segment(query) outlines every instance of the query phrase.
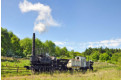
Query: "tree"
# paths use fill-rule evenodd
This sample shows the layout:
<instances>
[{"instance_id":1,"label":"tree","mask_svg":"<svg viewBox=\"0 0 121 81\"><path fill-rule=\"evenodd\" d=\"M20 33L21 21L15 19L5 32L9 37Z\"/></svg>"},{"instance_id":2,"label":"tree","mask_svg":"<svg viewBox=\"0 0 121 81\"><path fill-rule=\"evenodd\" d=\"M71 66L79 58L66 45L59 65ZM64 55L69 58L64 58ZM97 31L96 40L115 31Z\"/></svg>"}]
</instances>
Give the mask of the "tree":
<instances>
[{"instance_id":1,"label":"tree","mask_svg":"<svg viewBox=\"0 0 121 81\"><path fill-rule=\"evenodd\" d=\"M52 41L48 41L48 39L44 44L46 49L44 50L48 52L47 53L51 54L49 55L51 56L55 56L55 47L56 47L54 43Z\"/></svg>"},{"instance_id":2,"label":"tree","mask_svg":"<svg viewBox=\"0 0 121 81\"><path fill-rule=\"evenodd\" d=\"M104 54L100 54L99 58L101 61L105 61L110 60L110 56L106 53L102 53Z\"/></svg>"},{"instance_id":3,"label":"tree","mask_svg":"<svg viewBox=\"0 0 121 81\"><path fill-rule=\"evenodd\" d=\"M104 51L103 47L100 47L99 50L100 53L104 53Z\"/></svg>"},{"instance_id":4,"label":"tree","mask_svg":"<svg viewBox=\"0 0 121 81\"><path fill-rule=\"evenodd\" d=\"M23 56L22 51L20 47L20 40L15 34L14 35L12 31L8 31L7 29L1 27L1 31L2 29L1 34L1 40L2 38L1 42L2 40L1 45L2 43L1 48L1 52L2 54L0 55L5 56L10 56L8 57L17 56Z\"/></svg>"},{"instance_id":5,"label":"tree","mask_svg":"<svg viewBox=\"0 0 121 81\"><path fill-rule=\"evenodd\" d=\"M119 57L117 54L114 54L111 58L112 63L113 62L117 62Z\"/></svg>"},{"instance_id":6,"label":"tree","mask_svg":"<svg viewBox=\"0 0 121 81\"><path fill-rule=\"evenodd\" d=\"M32 54L32 39L28 38L23 38L25 39L20 40L20 45L23 50L23 54L27 57L27 56Z\"/></svg>"},{"instance_id":7,"label":"tree","mask_svg":"<svg viewBox=\"0 0 121 81\"><path fill-rule=\"evenodd\" d=\"M74 50L71 50L69 53L70 58L74 58Z\"/></svg>"},{"instance_id":8,"label":"tree","mask_svg":"<svg viewBox=\"0 0 121 81\"><path fill-rule=\"evenodd\" d=\"M68 51L66 47L63 47L61 50L61 58L68 57L69 55Z\"/></svg>"},{"instance_id":9,"label":"tree","mask_svg":"<svg viewBox=\"0 0 121 81\"><path fill-rule=\"evenodd\" d=\"M43 46L44 46L42 42L37 38L35 40L35 52L36 50L35 54L38 55L36 54L41 54L43 51Z\"/></svg>"},{"instance_id":10,"label":"tree","mask_svg":"<svg viewBox=\"0 0 121 81\"><path fill-rule=\"evenodd\" d=\"M11 44L10 40L11 42L9 35L9 34L6 28L2 28L1 26L1 51L2 55L1 53L2 56L7 56L8 53L8 56L10 52L9 51L11 48Z\"/></svg>"},{"instance_id":11,"label":"tree","mask_svg":"<svg viewBox=\"0 0 121 81\"><path fill-rule=\"evenodd\" d=\"M74 52L74 57L78 56L82 56L83 55L79 52Z\"/></svg>"},{"instance_id":12,"label":"tree","mask_svg":"<svg viewBox=\"0 0 121 81\"><path fill-rule=\"evenodd\" d=\"M118 62L119 58L120 56L121 58L121 52L117 52L113 54L111 58L111 61L114 63Z\"/></svg>"},{"instance_id":13,"label":"tree","mask_svg":"<svg viewBox=\"0 0 121 81\"><path fill-rule=\"evenodd\" d=\"M20 54L21 52L20 48L21 50L19 42L20 40L17 36L13 35L11 38L12 49L14 53L14 55L18 56L22 55Z\"/></svg>"},{"instance_id":14,"label":"tree","mask_svg":"<svg viewBox=\"0 0 121 81\"><path fill-rule=\"evenodd\" d=\"M96 51L92 53L91 56L93 61L98 61L99 59L99 53L100 52Z\"/></svg>"},{"instance_id":15,"label":"tree","mask_svg":"<svg viewBox=\"0 0 121 81\"><path fill-rule=\"evenodd\" d=\"M61 48L57 46L55 48L55 55L56 57L60 57L61 55Z\"/></svg>"},{"instance_id":16,"label":"tree","mask_svg":"<svg viewBox=\"0 0 121 81\"><path fill-rule=\"evenodd\" d=\"M87 56L85 55L90 55L91 54L93 49L90 47L89 48L85 50L84 55Z\"/></svg>"},{"instance_id":17,"label":"tree","mask_svg":"<svg viewBox=\"0 0 121 81\"><path fill-rule=\"evenodd\" d=\"M114 53L114 49L110 49L110 52L113 53Z\"/></svg>"},{"instance_id":18,"label":"tree","mask_svg":"<svg viewBox=\"0 0 121 81\"><path fill-rule=\"evenodd\" d=\"M118 58L118 63L117 63L121 69L121 57Z\"/></svg>"},{"instance_id":19,"label":"tree","mask_svg":"<svg viewBox=\"0 0 121 81\"><path fill-rule=\"evenodd\" d=\"M98 48L89 48L87 49L83 52L82 53L78 52L74 52L74 50L68 51L66 47L61 48L55 45L52 41L48 41L48 39L45 43L41 42L37 37L35 40L35 53L38 54L45 53L43 54L49 53L51 57L52 56L55 56L59 58L73 58L77 56L82 56L87 57L87 58L89 61L91 57L93 61L95 61L99 60L99 59L103 61L107 61L109 60L113 62L115 62L115 63L120 65L121 50L120 48L118 49L110 49L106 47L104 50L102 47ZM32 51L32 39L30 38L25 38L21 40L11 31L9 31L5 28L2 28L1 26L1 55L3 56L7 56L11 57L16 56L22 56L22 57L31 55Z\"/></svg>"}]
</instances>

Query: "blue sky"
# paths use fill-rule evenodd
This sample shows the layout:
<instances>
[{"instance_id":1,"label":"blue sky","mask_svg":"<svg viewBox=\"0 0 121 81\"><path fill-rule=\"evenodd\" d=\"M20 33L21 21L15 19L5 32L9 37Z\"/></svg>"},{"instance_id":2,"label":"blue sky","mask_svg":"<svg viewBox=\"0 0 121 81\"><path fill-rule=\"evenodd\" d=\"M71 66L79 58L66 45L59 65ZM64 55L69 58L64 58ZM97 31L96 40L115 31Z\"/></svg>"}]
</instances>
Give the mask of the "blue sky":
<instances>
[{"instance_id":1,"label":"blue sky","mask_svg":"<svg viewBox=\"0 0 121 81\"><path fill-rule=\"evenodd\" d=\"M32 34L34 31L35 24L39 14L41 18L42 17L41 12L45 7L47 8L46 12L50 14L49 17L50 18L52 17L51 22L50 20L51 25L48 26L44 24L44 26L42 26L46 28L46 31L40 34L40 33L36 31L36 37L40 39L41 41L52 40L57 45L61 47L62 47L66 46L69 50L73 49L76 51L83 52L86 48L91 47L98 47L103 46L101 47L117 48L121 48L121 0L27 0L27 2L32 4L31 8L28 12L27 10L22 12L22 8L24 10L26 6L20 8L19 3L20 5L20 1L23 5L24 1L25 0L1 0L1 25L2 27L12 31L21 39L25 38L26 37L32 38ZM39 3L44 6L37 10L38 8L33 9L33 5ZM39 19L37 22L41 23L44 20ZM45 18L45 22L47 22L48 18ZM58 25L56 25L52 24L52 20L54 23ZM51 12L48 11L51 10ZM38 30L38 28L35 29Z\"/></svg>"}]
</instances>

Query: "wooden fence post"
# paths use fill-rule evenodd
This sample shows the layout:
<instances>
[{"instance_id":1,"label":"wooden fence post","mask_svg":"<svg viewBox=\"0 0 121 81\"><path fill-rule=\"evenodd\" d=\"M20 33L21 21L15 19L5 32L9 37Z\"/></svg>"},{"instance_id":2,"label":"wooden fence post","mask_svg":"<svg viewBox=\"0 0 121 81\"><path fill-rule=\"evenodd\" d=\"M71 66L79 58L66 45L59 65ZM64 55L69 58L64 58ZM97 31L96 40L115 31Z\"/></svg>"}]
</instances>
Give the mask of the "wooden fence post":
<instances>
[{"instance_id":1,"label":"wooden fence post","mask_svg":"<svg viewBox=\"0 0 121 81\"><path fill-rule=\"evenodd\" d=\"M17 73L18 73L19 67L18 65L17 69Z\"/></svg>"}]
</instances>

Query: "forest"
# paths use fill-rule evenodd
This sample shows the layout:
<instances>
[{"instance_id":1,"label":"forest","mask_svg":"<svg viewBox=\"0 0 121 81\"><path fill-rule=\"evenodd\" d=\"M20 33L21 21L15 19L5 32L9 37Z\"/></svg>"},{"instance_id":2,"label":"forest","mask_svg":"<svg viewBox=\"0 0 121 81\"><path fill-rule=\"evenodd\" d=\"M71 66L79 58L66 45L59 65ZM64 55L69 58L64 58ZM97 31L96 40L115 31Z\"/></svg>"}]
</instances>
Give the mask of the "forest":
<instances>
[{"instance_id":1,"label":"forest","mask_svg":"<svg viewBox=\"0 0 121 81\"><path fill-rule=\"evenodd\" d=\"M43 42L39 39L36 37L35 42L36 49L34 50L36 50L36 54L47 53L49 53L50 56L54 56L58 58L69 59L71 59L75 57L76 56L83 56L87 58L87 60L91 60L95 62L99 61L104 62L106 61L110 63L116 64L120 66L121 66L121 49L113 48L106 48L108 47L104 48L103 47L95 48L91 48L91 47L86 49L85 51L81 53L73 50L69 51L66 47L60 48L60 47L55 45L51 40L47 40L44 42ZM29 58L31 56L32 50L32 38L27 38L21 39L15 35L12 31L8 31L6 28L2 28L1 26L1 56L9 57L24 58Z\"/></svg>"}]
</instances>

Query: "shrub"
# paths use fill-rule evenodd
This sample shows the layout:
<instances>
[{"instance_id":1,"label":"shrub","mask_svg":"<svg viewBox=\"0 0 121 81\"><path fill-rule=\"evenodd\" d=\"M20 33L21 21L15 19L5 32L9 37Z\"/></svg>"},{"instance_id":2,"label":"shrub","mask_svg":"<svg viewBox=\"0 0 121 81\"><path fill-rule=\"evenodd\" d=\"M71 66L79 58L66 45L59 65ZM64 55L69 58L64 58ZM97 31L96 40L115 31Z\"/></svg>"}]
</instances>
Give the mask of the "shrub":
<instances>
[{"instance_id":1,"label":"shrub","mask_svg":"<svg viewBox=\"0 0 121 81\"><path fill-rule=\"evenodd\" d=\"M110 60L110 56L106 53L102 53L104 54L100 54L99 58L101 61L105 61Z\"/></svg>"}]
</instances>

